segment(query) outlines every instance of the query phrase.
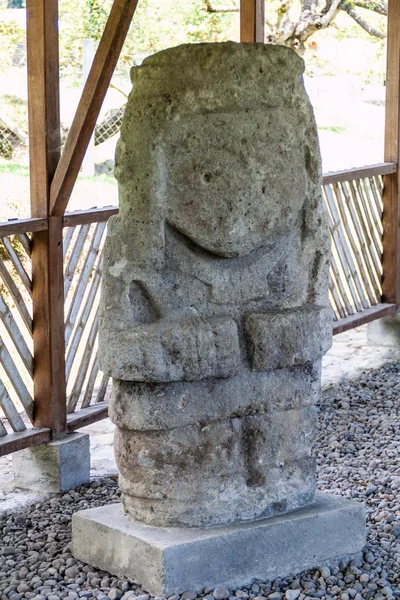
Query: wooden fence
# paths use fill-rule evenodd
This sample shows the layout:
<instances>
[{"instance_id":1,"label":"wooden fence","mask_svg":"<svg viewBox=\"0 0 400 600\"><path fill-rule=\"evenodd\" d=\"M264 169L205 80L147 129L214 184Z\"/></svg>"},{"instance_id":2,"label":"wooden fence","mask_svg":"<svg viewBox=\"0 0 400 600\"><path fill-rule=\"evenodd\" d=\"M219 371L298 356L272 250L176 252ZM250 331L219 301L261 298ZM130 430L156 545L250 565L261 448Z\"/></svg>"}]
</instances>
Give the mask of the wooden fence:
<instances>
[{"instance_id":1,"label":"wooden fence","mask_svg":"<svg viewBox=\"0 0 400 600\"><path fill-rule=\"evenodd\" d=\"M395 163L384 163L371 167L328 174L323 179L323 194L329 218L332 241L332 256L330 278L330 295L334 318L334 334L395 312L395 305L381 303L382 289L382 247L383 177L396 171ZM63 217L63 260L65 377L66 393L66 431L71 431L107 416L107 394L109 379L100 370L97 358L98 312L103 252L107 219L119 209L112 207L68 214ZM0 223L0 455L52 439L51 428L33 427L35 408L33 397L34 371L32 333L32 280L31 253L32 231L46 230L47 222L43 218Z\"/></svg>"}]
</instances>

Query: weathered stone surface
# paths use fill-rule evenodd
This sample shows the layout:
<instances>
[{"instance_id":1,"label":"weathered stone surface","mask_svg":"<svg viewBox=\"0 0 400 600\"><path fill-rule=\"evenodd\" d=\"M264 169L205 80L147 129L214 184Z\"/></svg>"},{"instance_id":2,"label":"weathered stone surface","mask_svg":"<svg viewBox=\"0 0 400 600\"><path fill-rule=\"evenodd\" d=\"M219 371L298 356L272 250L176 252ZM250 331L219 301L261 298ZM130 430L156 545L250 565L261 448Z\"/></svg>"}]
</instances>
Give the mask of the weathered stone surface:
<instances>
[{"instance_id":1,"label":"weathered stone surface","mask_svg":"<svg viewBox=\"0 0 400 600\"><path fill-rule=\"evenodd\" d=\"M145 526L126 517L119 504L74 513L73 519L73 553L79 559L120 576L127 576L142 584L145 589L154 594L168 596L191 589L201 592L204 586L224 585L229 589L245 586L249 587L254 579L263 581L298 573L342 557L347 558L358 555L365 543L365 512L362 504L329 495L317 494L315 504L285 515L259 521L209 529L185 528L162 529Z\"/></svg>"},{"instance_id":2,"label":"weathered stone surface","mask_svg":"<svg viewBox=\"0 0 400 600\"><path fill-rule=\"evenodd\" d=\"M204 425L200 424L183 428L154 432L134 432L118 428L115 437L115 452L117 464L121 472L120 485L126 510L136 520L158 526L213 526L231 522L262 518L297 508L312 501L315 489L314 462L310 455L310 442L313 438L314 407L304 409L241 417Z\"/></svg>"},{"instance_id":3,"label":"weathered stone surface","mask_svg":"<svg viewBox=\"0 0 400 600\"><path fill-rule=\"evenodd\" d=\"M240 355L237 328L234 319L218 319L202 320L194 318L177 322L153 323L126 332L120 341L117 353L109 360L107 373L118 379L141 381L159 381L163 382L183 380L188 381L213 377L227 377L235 374L238 368ZM121 352L125 358L121 362Z\"/></svg>"},{"instance_id":4,"label":"weathered stone surface","mask_svg":"<svg viewBox=\"0 0 400 600\"><path fill-rule=\"evenodd\" d=\"M178 428L201 423L205 425L217 421L279 411L298 409L314 404L320 385L320 360L313 365L309 364L290 369L281 369L264 373L252 372L244 368L236 376L192 382L190 386L183 382L144 384L127 381L114 380L109 411L111 419L119 428L135 431L153 431Z\"/></svg>"},{"instance_id":5,"label":"weathered stone surface","mask_svg":"<svg viewBox=\"0 0 400 600\"><path fill-rule=\"evenodd\" d=\"M332 325L328 297L328 278L330 241L321 198L321 168L315 121L302 81L303 63L291 50L267 45L225 43L184 46L167 50L145 60L132 74L134 89L129 99L117 152L116 170L120 194L120 215L110 221L105 253L101 307L99 355L103 371L115 378L110 414L117 426L115 446L124 506L130 516L153 526L206 526L266 517L312 503L315 487L314 468L311 456L314 417L313 402L319 390L320 359L330 343Z\"/></svg>"},{"instance_id":6,"label":"weathered stone surface","mask_svg":"<svg viewBox=\"0 0 400 600\"><path fill-rule=\"evenodd\" d=\"M261 371L284 368L315 361L322 357L330 347L332 334L327 325L331 320L331 308L298 310L271 314L254 314L246 316L245 327L250 350L251 364L254 370Z\"/></svg>"}]
</instances>

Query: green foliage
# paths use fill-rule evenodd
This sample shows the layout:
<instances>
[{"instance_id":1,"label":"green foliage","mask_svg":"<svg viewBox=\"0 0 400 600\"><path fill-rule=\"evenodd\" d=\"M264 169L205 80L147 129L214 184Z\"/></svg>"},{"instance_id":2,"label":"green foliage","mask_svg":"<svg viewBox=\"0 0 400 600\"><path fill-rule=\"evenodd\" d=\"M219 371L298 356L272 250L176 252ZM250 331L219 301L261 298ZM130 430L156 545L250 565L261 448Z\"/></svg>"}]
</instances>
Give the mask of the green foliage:
<instances>
[{"instance_id":1,"label":"green foliage","mask_svg":"<svg viewBox=\"0 0 400 600\"><path fill-rule=\"evenodd\" d=\"M0 69L4 69L10 66L18 43L22 44L25 40L25 29L20 26L15 20L10 20L7 22L0 21Z\"/></svg>"},{"instance_id":2,"label":"green foliage","mask_svg":"<svg viewBox=\"0 0 400 600\"><path fill-rule=\"evenodd\" d=\"M207 13L203 0L164 0L160 2L153 0L140 0L119 62L119 71L125 73L131 65L138 64L147 56L163 49L183 43L226 41L232 28L232 23L238 16L234 13ZM63 74L79 78L82 61L82 39L90 36L98 42L100 39L112 4L111 0L60 0L60 34L61 68Z\"/></svg>"},{"instance_id":3,"label":"green foliage","mask_svg":"<svg viewBox=\"0 0 400 600\"><path fill-rule=\"evenodd\" d=\"M111 2L105 2L102 0L87 0L85 8L84 33L87 38L92 38L95 40L100 40L106 24L111 6Z\"/></svg>"}]
</instances>

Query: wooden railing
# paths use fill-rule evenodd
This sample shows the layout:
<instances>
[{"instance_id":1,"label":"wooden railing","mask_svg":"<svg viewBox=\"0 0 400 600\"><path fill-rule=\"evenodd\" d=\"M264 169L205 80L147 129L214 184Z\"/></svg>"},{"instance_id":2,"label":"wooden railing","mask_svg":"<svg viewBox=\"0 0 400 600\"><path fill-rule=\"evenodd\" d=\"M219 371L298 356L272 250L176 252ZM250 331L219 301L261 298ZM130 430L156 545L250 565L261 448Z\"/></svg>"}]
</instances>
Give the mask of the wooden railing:
<instances>
[{"instance_id":1,"label":"wooden railing","mask_svg":"<svg viewBox=\"0 0 400 600\"><path fill-rule=\"evenodd\" d=\"M382 213L383 177L396 171L395 163L384 163L371 167L326 174L323 179L323 193L329 218L332 241L332 255L330 285L331 302L334 315L334 334L395 312L395 304L381 303L382 287ZM64 432L75 430L107 416L107 389L110 381L100 370L97 359L98 311L103 252L107 219L118 212L118 208L110 207L67 214L62 218L63 238L63 274L64 316L65 392L57 396L66 398L57 413L66 412ZM0 455L50 440L53 433L50 427L32 427L35 420L35 403L33 399L34 366L32 338L32 280L31 257L32 232L48 231L48 219L26 219L0 224Z\"/></svg>"},{"instance_id":2,"label":"wooden railing","mask_svg":"<svg viewBox=\"0 0 400 600\"><path fill-rule=\"evenodd\" d=\"M375 319L395 312L395 305L382 303L383 245L383 177L396 172L396 163L383 163L383 164L326 174L323 178L323 194L327 211L332 240L332 253L330 275L330 298L334 316L334 334L339 333Z\"/></svg>"}]
</instances>

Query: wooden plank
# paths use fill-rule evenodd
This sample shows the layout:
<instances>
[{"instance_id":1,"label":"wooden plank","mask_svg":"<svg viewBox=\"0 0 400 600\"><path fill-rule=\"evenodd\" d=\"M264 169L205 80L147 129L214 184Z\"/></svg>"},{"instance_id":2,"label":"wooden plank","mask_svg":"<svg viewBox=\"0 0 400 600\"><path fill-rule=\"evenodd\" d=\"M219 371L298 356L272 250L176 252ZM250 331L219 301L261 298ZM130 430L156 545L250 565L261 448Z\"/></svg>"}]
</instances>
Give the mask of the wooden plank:
<instances>
[{"instance_id":1,"label":"wooden plank","mask_svg":"<svg viewBox=\"0 0 400 600\"><path fill-rule=\"evenodd\" d=\"M70 227L80 225L89 224L97 222L107 221L112 215L116 215L119 211L119 207L113 206L115 207L110 207L96 208L84 211L75 212L67 213L63 218L63 227Z\"/></svg>"},{"instance_id":2,"label":"wooden plank","mask_svg":"<svg viewBox=\"0 0 400 600\"><path fill-rule=\"evenodd\" d=\"M335 274L332 265L330 265L329 274L329 289L331 300L331 305L337 319L347 316L345 311L337 290L337 285L335 279Z\"/></svg>"},{"instance_id":3,"label":"wooden plank","mask_svg":"<svg viewBox=\"0 0 400 600\"><path fill-rule=\"evenodd\" d=\"M38 258L33 264L33 306L34 372L34 399L35 403L34 422L35 426L52 428L53 433L60 433L66 429L66 399L64 327L63 261L62 232L62 217L49 217L49 231L34 234L33 238L32 255Z\"/></svg>"},{"instance_id":4,"label":"wooden plank","mask_svg":"<svg viewBox=\"0 0 400 600\"><path fill-rule=\"evenodd\" d=\"M30 376L33 377L33 358L24 337L21 332L12 312L6 303L0 289L0 318L5 327L27 370Z\"/></svg>"},{"instance_id":5,"label":"wooden plank","mask_svg":"<svg viewBox=\"0 0 400 600\"><path fill-rule=\"evenodd\" d=\"M66 355L66 377L68 381L78 348L84 333L91 314L96 305L96 297L100 286L102 271L103 259L102 254L99 258L97 265L92 275L92 280L90 284L89 292L87 295L83 309L80 314L78 321L72 333Z\"/></svg>"},{"instance_id":6,"label":"wooden plank","mask_svg":"<svg viewBox=\"0 0 400 600\"><path fill-rule=\"evenodd\" d=\"M99 365L97 355L94 358L93 362L88 379L83 400L81 406L82 409L89 407L91 403L96 380L99 372Z\"/></svg>"},{"instance_id":7,"label":"wooden plank","mask_svg":"<svg viewBox=\"0 0 400 600\"><path fill-rule=\"evenodd\" d=\"M63 153L51 185L51 214L62 216L65 211L96 123L102 104L108 88L131 22L137 5L138 0L114 0L104 32L100 42L72 124L65 145Z\"/></svg>"},{"instance_id":8,"label":"wooden plank","mask_svg":"<svg viewBox=\"0 0 400 600\"><path fill-rule=\"evenodd\" d=\"M4 426L3 422L0 419L0 437L3 437L7 435L7 431Z\"/></svg>"},{"instance_id":9,"label":"wooden plank","mask_svg":"<svg viewBox=\"0 0 400 600\"><path fill-rule=\"evenodd\" d=\"M100 405L98 404L78 411L74 413L68 415L68 431L71 432L76 430L108 417L108 403L103 403Z\"/></svg>"},{"instance_id":10,"label":"wooden plank","mask_svg":"<svg viewBox=\"0 0 400 600\"><path fill-rule=\"evenodd\" d=\"M76 232L76 227L69 227L64 231L63 238L63 255L65 261L72 240L74 236L75 230Z\"/></svg>"},{"instance_id":11,"label":"wooden plank","mask_svg":"<svg viewBox=\"0 0 400 600\"><path fill-rule=\"evenodd\" d=\"M23 431L27 429L22 419L14 405L2 381L0 379L0 406L9 423L14 431Z\"/></svg>"},{"instance_id":12,"label":"wooden plank","mask_svg":"<svg viewBox=\"0 0 400 600\"><path fill-rule=\"evenodd\" d=\"M330 227L331 233L344 277L350 292L350 296L349 300L358 312L362 310L357 285L358 274L346 239L344 238L343 231L342 221L335 203L333 192L330 186L324 186L325 194L330 211L331 222Z\"/></svg>"},{"instance_id":13,"label":"wooden plank","mask_svg":"<svg viewBox=\"0 0 400 600\"><path fill-rule=\"evenodd\" d=\"M382 220L383 214L383 207L382 196L383 190L378 186L377 182L380 178L376 177L372 177L368 179L374 200L375 204L375 210L378 217L379 227L379 233L382 238L383 232Z\"/></svg>"},{"instance_id":14,"label":"wooden plank","mask_svg":"<svg viewBox=\"0 0 400 600\"><path fill-rule=\"evenodd\" d=\"M385 174L384 181L383 204L383 266L382 289L382 301L400 306L400 188L399 173ZM399 132L400 118L400 7L399 0L389 0L388 5L386 95L385 140L385 147L384 160L399 163L399 149L400 136Z\"/></svg>"},{"instance_id":15,"label":"wooden plank","mask_svg":"<svg viewBox=\"0 0 400 600\"><path fill-rule=\"evenodd\" d=\"M103 373L102 379L96 400L96 404L99 404L103 402L105 397L110 380L110 377Z\"/></svg>"},{"instance_id":16,"label":"wooden plank","mask_svg":"<svg viewBox=\"0 0 400 600\"><path fill-rule=\"evenodd\" d=\"M347 240L358 267L357 282L357 288L361 298L364 309L369 308L370 304L375 304L376 299L371 291L365 265L364 263L360 244L355 233L355 227L351 228L352 223L351 216L346 213L346 201L339 184L333 184L333 189L337 199L337 204L339 208L341 221L343 227L346 233Z\"/></svg>"},{"instance_id":17,"label":"wooden plank","mask_svg":"<svg viewBox=\"0 0 400 600\"><path fill-rule=\"evenodd\" d=\"M58 0L27 0L27 55L28 77L28 104L30 167L31 199L32 217L47 219L49 212L49 186L59 160L60 146L59 85L58 13Z\"/></svg>"},{"instance_id":18,"label":"wooden plank","mask_svg":"<svg viewBox=\"0 0 400 600\"><path fill-rule=\"evenodd\" d=\"M4 369L9 379L11 384L14 389L30 420L33 420L33 415L34 409L33 400L20 374L19 370L16 366L5 344L0 335L0 363Z\"/></svg>"},{"instance_id":19,"label":"wooden plank","mask_svg":"<svg viewBox=\"0 0 400 600\"><path fill-rule=\"evenodd\" d=\"M354 180L347 182L351 197L350 206L354 207L357 218L364 236L359 238L365 242L364 245L363 250L365 258L368 258L370 266L371 283L377 294L379 297L381 282L381 270L382 268L381 257L377 255L374 250L373 233L362 208L361 202L359 199L356 186ZM343 185L344 194L346 186Z\"/></svg>"},{"instance_id":20,"label":"wooden plank","mask_svg":"<svg viewBox=\"0 0 400 600\"><path fill-rule=\"evenodd\" d=\"M58 0L27 0L28 116L29 120L31 200L31 217L48 219L48 230L33 232L32 239L33 330L34 354L34 423L36 427L52 429L53 434L58 434L66 430L66 397L64 343L64 322L62 218L49 218L50 187L60 156L59 79L58 16Z\"/></svg>"},{"instance_id":21,"label":"wooden plank","mask_svg":"<svg viewBox=\"0 0 400 600\"><path fill-rule=\"evenodd\" d=\"M340 182L340 187L346 202L348 213L350 214L351 220L357 235L357 239L360 245L361 253L366 269L365 281L370 283L370 286L378 300L379 297L379 288L377 287L376 276L373 263L369 251L369 241L368 232L366 232L362 219L360 217L352 195L349 188L350 184L349 182Z\"/></svg>"},{"instance_id":22,"label":"wooden plank","mask_svg":"<svg viewBox=\"0 0 400 600\"><path fill-rule=\"evenodd\" d=\"M51 441L51 433L50 429L42 428L33 428L22 432L9 434L0 438L0 457L7 455L20 450L47 442Z\"/></svg>"},{"instance_id":23,"label":"wooden plank","mask_svg":"<svg viewBox=\"0 0 400 600\"><path fill-rule=\"evenodd\" d=\"M2 240L3 245L9 258L13 265L21 280L29 294L33 293L32 292L32 283L30 278L26 270L14 248L11 241L8 237L4 237Z\"/></svg>"},{"instance_id":24,"label":"wooden plank","mask_svg":"<svg viewBox=\"0 0 400 600\"><path fill-rule=\"evenodd\" d=\"M354 328L395 313L396 311L396 304L388 304L382 303L361 312L338 320L333 327L333 334L336 335Z\"/></svg>"},{"instance_id":25,"label":"wooden plank","mask_svg":"<svg viewBox=\"0 0 400 600\"><path fill-rule=\"evenodd\" d=\"M31 255L31 240L28 236L27 233L21 233L16 235L17 240L20 242L29 258Z\"/></svg>"},{"instance_id":26,"label":"wooden plank","mask_svg":"<svg viewBox=\"0 0 400 600\"><path fill-rule=\"evenodd\" d=\"M265 27L264 20L265 0L241 0L240 5L240 42L250 42L248 43L257 42L264 43L265 39Z\"/></svg>"},{"instance_id":27,"label":"wooden plank","mask_svg":"<svg viewBox=\"0 0 400 600\"><path fill-rule=\"evenodd\" d=\"M85 244L88 236L90 225L82 225L77 236L67 264L64 271L64 298L66 298L73 280L73 278Z\"/></svg>"},{"instance_id":28,"label":"wooden plank","mask_svg":"<svg viewBox=\"0 0 400 600\"><path fill-rule=\"evenodd\" d=\"M96 224L90 245L86 255L84 264L77 284L74 293L65 322L65 342L68 344L78 315L81 307L83 297L84 297L88 284L93 272L93 268L95 263L98 258L103 236L105 231L106 223L103 222Z\"/></svg>"},{"instance_id":29,"label":"wooden plank","mask_svg":"<svg viewBox=\"0 0 400 600\"><path fill-rule=\"evenodd\" d=\"M11 220L4 222L0 222L0 237L29 232L42 231L47 229L47 219L39 218L32 218L30 219L19 219Z\"/></svg>"},{"instance_id":30,"label":"wooden plank","mask_svg":"<svg viewBox=\"0 0 400 600\"><path fill-rule=\"evenodd\" d=\"M375 253L379 262L381 262L382 256L382 246L381 237L378 232L378 228L375 221L373 219L373 215L371 211L370 201L365 196L365 190L362 184L362 180L356 180L354 183L356 187L360 201L360 207L362 210L364 215L365 221L367 224L373 244L372 245L372 251L375 250L374 255Z\"/></svg>"},{"instance_id":31,"label":"wooden plank","mask_svg":"<svg viewBox=\"0 0 400 600\"><path fill-rule=\"evenodd\" d=\"M86 344L85 350L84 350L80 364L78 373L71 393L68 399L68 403L67 407L68 413L74 412L78 403L87 374L92 356L94 352L94 348L98 332L99 321L98 316L98 309L97 309L93 319Z\"/></svg>"},{"instance_id":32,"label":"wooden plank","mask_svg":"<svg viewBox=\"0 0 400 600\"><path fill-rule=\"evenodd\" d=\"M342 182L350 181L356 179L362 179L379 175L392 174L397 172L397 157L395 161L390 161L365 167L360 167L332 172L329 172L323 175L323 185L327 185Z\"/></svg>"},{"instance_id":33,"label":"wooden plank","mask_svg":"<svg viewBox=\"0 0 400 600\"><path fill-rule=\"evenodd\" d=\"M32 319L28 309L25 303L25 301L12 276L7 269L3 261L0 259L0 275L8 291L11 295L26 327L29 333L32 335Z\"/></svg>"}]
</instances>

